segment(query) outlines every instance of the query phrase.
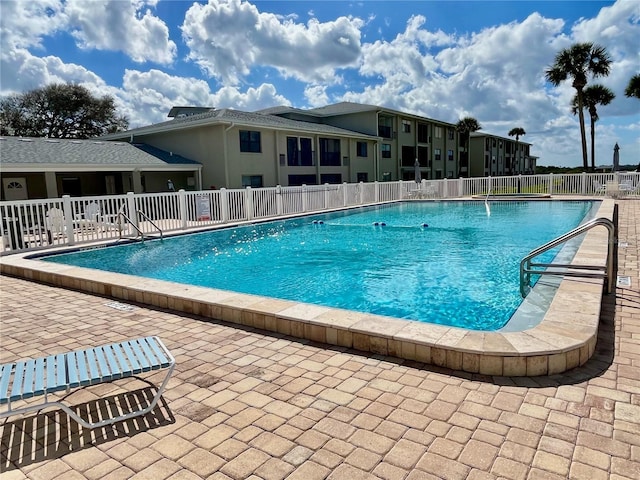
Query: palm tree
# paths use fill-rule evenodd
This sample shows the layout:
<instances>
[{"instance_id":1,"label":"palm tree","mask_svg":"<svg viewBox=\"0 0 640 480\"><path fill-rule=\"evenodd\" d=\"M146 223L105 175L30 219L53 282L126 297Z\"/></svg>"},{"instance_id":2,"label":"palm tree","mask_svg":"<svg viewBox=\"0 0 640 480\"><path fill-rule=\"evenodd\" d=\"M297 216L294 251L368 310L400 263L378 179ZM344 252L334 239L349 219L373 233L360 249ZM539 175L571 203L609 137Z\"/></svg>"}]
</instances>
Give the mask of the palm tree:
<instances>
[{"instance_id":1,"label":"palm tree","mask_svg":"<svg viewBox=\"0 0 640 480\"><path fill-rule=\"evenodd\" d=\"M587 109L590 115L591 139L591 167L592 171L595 171L595 123L599 118L597 111L597 105L608 105L615 98L615 94L608 88L602 85L597 84L586 87L583 92L583 107ZM573 105L572 109L575 116L577 112L578 106L578 99L576 94L573 100Z\"/></svg>"},{"instance_id":2,"label":"palm tree","mask_svg":"<svg viewBox=\"0 0 640 480\"><path fill-rule=\"evenodd\" d=\"M481 129L482 127L476 119L472 117L465 117L458 121L456 125L456 130L461 136L464 143L464 156L460 162L460 177L461 175L462 166L467 166L467 176L470 177L470 164L469 151L470 133Z\"/></svg>"},{"instance_id":3,"label":"palm tree","mask_svg":"<svg viewBox=\"0 0 640 480\"><path fill-rule=\"evenodd\" d=\"M525 130L523 128L519 127L514 127L516 128L512 128L508 133L508 136L515 136L516 145L515 146L515 151L516 155L515 160L512 160L512 166L511 170L514 170L514 163L518 162L518 166L520 165L518 159L518 145L520 136L522 136L526 134Z\"/></svg>"},{"instance_id":4,"label":"palm tree","mask_svg":"<svg viewBox=\"0 0 640 480\"><path fill-rule=\"evenodd\" d=\"M569 78L572 78L572 85L576 90L580 128L584 170L588 169L587 149L584 119L583 90L587 84L589 75L594 78L609 75L612 60L604 47L588 42L575 44L568 48L562 50L556 55L554 63L545 73L547 81L556 86Z\"/></svg>"},{"instance_id":5,"label":"palm tree","mask_svg":"<svg viewBox=\"0 0 640 480\"><path fill-rule=\"evenodd\" d=\"M637 75L632 76L630 80L628 85L625 90L625 95L628 97L634 97L640 99L640 74L635 74Z\"/></svg>"}]
</instances>

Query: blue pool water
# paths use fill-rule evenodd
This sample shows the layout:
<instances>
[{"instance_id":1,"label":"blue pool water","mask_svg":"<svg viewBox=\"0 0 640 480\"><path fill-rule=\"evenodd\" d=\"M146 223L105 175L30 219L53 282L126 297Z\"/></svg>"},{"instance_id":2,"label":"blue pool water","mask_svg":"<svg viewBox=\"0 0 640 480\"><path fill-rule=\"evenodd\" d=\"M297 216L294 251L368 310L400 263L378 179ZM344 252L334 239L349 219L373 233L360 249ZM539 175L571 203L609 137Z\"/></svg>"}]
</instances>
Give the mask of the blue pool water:
<instances>
[{"instance_id":1,"label":"blue pool water","mask_svg":"<svg viewBox=\"0 0 640 480\"><path fill-rule=\"evenodd\" d=\"M519 292L519 262L529 251L577 226L595 205L591 202L552 201L490 203L490 216L483 202L409 202L186 235L155 241L88 250L46 257L48 261L171 281L397 317L480 330L496 330L504 325L522 302ZM557 250L537 258L550 262Z\"/></svg>"}]
</instances>

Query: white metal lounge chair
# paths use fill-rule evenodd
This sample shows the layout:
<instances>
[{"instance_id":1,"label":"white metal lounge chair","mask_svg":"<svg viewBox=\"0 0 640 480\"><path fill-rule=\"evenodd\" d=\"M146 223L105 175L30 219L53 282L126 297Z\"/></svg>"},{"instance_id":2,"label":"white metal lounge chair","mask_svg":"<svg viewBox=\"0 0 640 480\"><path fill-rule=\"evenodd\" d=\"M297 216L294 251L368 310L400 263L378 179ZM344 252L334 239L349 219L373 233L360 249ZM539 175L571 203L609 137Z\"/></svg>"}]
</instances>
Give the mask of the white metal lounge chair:
<instances>
[{"instance_id":1,"label":"white metal lounge chair","mask_svg":"<svg viewBox=\"0 0 640 480\"><path fill-rule=\"evenodd\" d=\"M8 405L8 410L0 412L0 418L39 410L53 406L59 407L85 428L95 428L146 414L154 409L167 384L175 366L175 360L159 338L154 336L38 358L24 360L0 365L0 405ZM59 391L99 384L133 376L142 373L167 368L168 372L152 401L146 406L130 412L112 416L95 422L88 421L81 417L72 409L60 401L48 401L48 394ZM43 396L44 400L21 408L13 409L13 402Z\"/></svg>"}]
</instances>

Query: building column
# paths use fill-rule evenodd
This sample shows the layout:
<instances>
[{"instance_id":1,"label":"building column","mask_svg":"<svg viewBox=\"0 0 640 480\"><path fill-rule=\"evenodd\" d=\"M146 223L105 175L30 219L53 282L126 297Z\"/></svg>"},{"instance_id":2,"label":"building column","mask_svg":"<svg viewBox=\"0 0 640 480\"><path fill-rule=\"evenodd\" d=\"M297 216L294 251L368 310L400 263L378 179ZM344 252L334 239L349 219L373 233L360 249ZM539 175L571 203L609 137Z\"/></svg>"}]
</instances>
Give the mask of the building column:
<instances>
[{"instance_id":1,"label":"building column","mask_svg":"<svg viewBox=\"0 0 640 480\"><path fill-rule=\"evenodd\" d=\"M142 183L141 174L140 170L136 169L132 172L133 193L144 193L143 190Z\"/></svg>"},{"instance_id":2,"label":"building column","mask_svg":"<svg viewBox=\"0 0 640 480\"><path fill-rule=\"evenodd\" d=\"M58 198L58 193L56 173L51 171L45 171L45 181L47 196L47 198Z\"/></svg>"}]
</instances>

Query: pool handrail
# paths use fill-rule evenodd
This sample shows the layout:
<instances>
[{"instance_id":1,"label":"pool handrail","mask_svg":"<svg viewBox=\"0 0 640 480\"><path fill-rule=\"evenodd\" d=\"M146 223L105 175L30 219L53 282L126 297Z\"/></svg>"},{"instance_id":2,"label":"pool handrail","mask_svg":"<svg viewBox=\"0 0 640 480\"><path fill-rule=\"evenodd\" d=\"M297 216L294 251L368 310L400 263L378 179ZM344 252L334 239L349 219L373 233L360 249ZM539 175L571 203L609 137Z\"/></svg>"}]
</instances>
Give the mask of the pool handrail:
<instances>
[{"instance_id":1,"label":"pool handrail","mask_svg":"<svg viewBox=\"0 0 640 480\"><path fill-rule=\"evenodd\" d=\"M604 278L606 282L606 290L608 294L612 293L614 272L614 254L616 231L615 224L609 218L600 217L585 223L533 250L520 261L520 294L525 299L530 289L530 281L532 274L539 275L555 275L571 277L596 278ZM599 225L605 226L608 231L608 244L606 265L604 267L599 265L579 265L552 263L532 263L531 260L535 257ZM548 268L561 268L563 271L548 270ZM547 268L547 270L537 270L533 267ZM569 271L565 269L572 269L575 271Z\"/></svg>"}]
</instances>

